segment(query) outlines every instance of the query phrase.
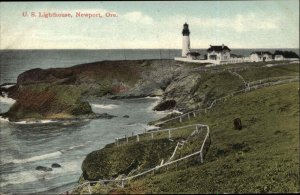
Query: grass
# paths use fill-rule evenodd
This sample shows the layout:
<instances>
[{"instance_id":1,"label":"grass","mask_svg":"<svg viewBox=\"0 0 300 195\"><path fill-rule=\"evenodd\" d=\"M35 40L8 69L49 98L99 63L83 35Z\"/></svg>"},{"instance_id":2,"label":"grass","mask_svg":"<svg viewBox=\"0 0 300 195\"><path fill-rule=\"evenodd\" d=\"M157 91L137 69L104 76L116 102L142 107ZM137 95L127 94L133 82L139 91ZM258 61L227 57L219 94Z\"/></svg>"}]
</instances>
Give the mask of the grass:
<instances>
[{"instance_id":1,"label":"grass","mask_svg":"<svg viewBox=\"0 0 300 195\"><path fill-rule=\"evenodd\" d=\"M176 171L165 172L154 176L149 176L133 182L125 188L125 192L132 192L130 191L138 188L145 193L244 193L299 192L299 95L297 89L300 86L296 83L291 83L257 90L246 94L239 95L219 105L209 113L201 117L198 117L177 126L201 122L209 125L211 129L211 137L212 141L210 149L207 154L203 165L196 165ZM243 126L241 131L233 130L233 119L237 117L241 118Z\"/></svg>"},{"instance_id":2,"label":"grass","mask_svg":"<svg viewBox=\"0 0 300 195\"><path fill-rule=\"evenodd\" d=\"M81 100L82 94L85 90L81 86L61 85L57 85L42 83L36 84L26 85L21 88L18 94L17 102L11 107L7 114L11 120L18 120L20 119L25 120L47 118L69 118L76 115L76 116L86 114L93 114L90 106L88 103Z\"/></svg>"},{"instance_id":3,"label":"grass","mask_svg":"<svg viewBox=\"0 0 300 195\"><path fill-rule=\"evenodd\" d=\"M107 188L98 184L93 188L93 192L98 193L204 193L275 193L299 192L299 84L296 82L273 86L237 95L224 102L218 103L206 114L198 115L190 120L184 120L182 124L178 122L163 124L164 128L178 127L197 123L210 125L211 144L205 156L204 164L199 164L196 158L180 163L175 167L173 166L158 172L154 175L150 174L131 181L122 188L112 185ZM159 164L163 158L169 157L173 151L178 141L190 133L187 128L181 133L173 133L175 142L170 142L167 138L167 132L155 135L153 141L150 135L140 137L140 142L136 144L135 138L129 138L129 143L116 147L112 144L107 145L104 149L93 152L87 156L82 168L87 179L112 178L122 174L130 175L155 166ZM193 88L191 95L195 98L199 98L207 104L214 98L221 97L243 87L243 82L236 76L232 75L225 71L217 73L203 73ZM252 81L270 77L299 75L299 64L293 64L271 67L260 67L270 62L263 63L227 65L234 67L248 66L247 70L238 72L248 81ZM191 140L182 150L175 155L175 159L194 152L198 150L202 140L196 138ZM242 120L243 129L239 131L233 129L233 120L238 117ZM80 193L88 192L85 187ZM206 94L206 96L200 98L200 94ZM125 138L120 141L125 142Z\"/></svg>"},{"instance_id":4,"label":"grass","mask_svg":"<svg viewBox=\"0 0 300 195\"><path fill-rule=\"evenodd\" d=\"M168 132L153 132L153 139L151 135L147 133L139 136L139 142L137 142L135 136L129 138L127 144L125 138L119 140L119 145L109 144L103 149L92 152L87 156L82 165L83 175L86 180L109 179L114 178L122 174L130 175L139 173L155 167L160 164L163 159L165 163L170 158L178 142L182 140L186 140L189 135L195 130L195 126L171 131L171 140L168 139ZM195 136L194 140L198 139L198 143L194 142L191 144L187 144L188 152L192 151L192 148L198 151L204 138L204 134L200 136ZM184 149L181 155L186 155L188 154Z\"/></svg>"},{"instance_id":5,"label":"grass","mask_svg":"<svg viewBox=\"0 0 300 195\"><path fill-rule=\"evenodd\" d=\"M250 69L243 71L239 72L240 75L244 77L244 78L247 82L252 81L258 80L271 77L288 76L298 76L299 74L299 64L291 64L287 65L278 66L270 67L263 67L258 71L255 69Z\"/></svg>"}]
</instances>

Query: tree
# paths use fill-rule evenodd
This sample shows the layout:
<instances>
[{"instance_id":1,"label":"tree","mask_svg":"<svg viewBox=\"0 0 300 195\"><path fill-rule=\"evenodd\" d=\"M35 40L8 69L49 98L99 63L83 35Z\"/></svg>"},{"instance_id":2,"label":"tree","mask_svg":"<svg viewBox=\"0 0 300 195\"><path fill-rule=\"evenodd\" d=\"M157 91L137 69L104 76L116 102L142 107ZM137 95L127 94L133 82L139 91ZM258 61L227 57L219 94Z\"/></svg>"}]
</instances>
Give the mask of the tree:
<instances>
[{"instance_id":1,"label":"tree","mask_svg":"<svg viewBox=\"0 0 300 195\"><path fill-rule=\"evenodd\" d=\"M276 50L274 54L275 55L283 55L284 58L299 58L299 57L296 53L292 51L288 51Z\"/></svg>"}]
</instances>

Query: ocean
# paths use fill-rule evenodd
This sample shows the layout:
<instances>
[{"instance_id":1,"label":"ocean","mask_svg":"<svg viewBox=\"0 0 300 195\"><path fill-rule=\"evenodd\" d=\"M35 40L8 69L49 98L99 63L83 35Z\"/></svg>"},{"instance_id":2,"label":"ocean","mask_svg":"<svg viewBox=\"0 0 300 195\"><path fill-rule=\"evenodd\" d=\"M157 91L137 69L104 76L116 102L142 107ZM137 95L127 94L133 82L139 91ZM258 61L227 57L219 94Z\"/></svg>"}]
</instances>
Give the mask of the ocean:
<instances>
[{"instance_id":1,"label":"ocean","mask_svg":"<svg viewBox=\"0 0 300 195\"><path fill-rule=\"evenodd\" d=\"M27 70L35 68L42 68L42 69L58 67L67 67L79 64L107 60L131 60L154 59L172 59L181 55L181 50L177 49L116 49L112 50L0 50L0 84L7 83L15 83L18 75ZM299 55L299 49L263 49L232 49L231 53L245 56L249 56L252 51L269 51L273 53L277 50L284 50L293 51ZM202 56L206 54L206 49L191 49L194 51L198 51Z\"/></svg>"},{"instance_id":2,"label":"ocean","mask_svg":"<svg viewBox=\"0 0 300 195\"><path fill-rule=\"evenodd\" d=\"M63 191L76 183L81 174L81 164L87 154L95 150L103 148L108 143L114 142L115 138L134 133L139 133L152 128L147 123L165 116L167 112L156 112L151 109L159 102L160 98L141 98L132 100L113 100L101 99L90 102L94 112L111 114L118 117L111 119L103 119L89 120L82 122L73 123L44 121L39 123L27 124L23 122L11 123L0 119L1 130L0 133L0 193L4 193L29 194L42 192L47 193L55 193ZM0 84L7 83L15 83L18 75L27 70L35 68L42 68L67 67L78 64L106 60L130 60L153 59L172 59L177 56L180 56L181 50L160 50L155 50L2 50L0 53ZM5 97L0 97L0 112L6 112L14 102L10 99ZM232 49L232 53L247 56L253 51L260 50L275 51L275 49ZM45 166L50 167L52 163L58 163L63 167L53 169L53 171L45 172L34 170L38 166ZM201 55L205 54L205 49L198 49ZM284 50L295 51L299 56L299 50L291 49ZM129 115L129 118L124 118L123 115Z\"/></svg>"}]
</instances>

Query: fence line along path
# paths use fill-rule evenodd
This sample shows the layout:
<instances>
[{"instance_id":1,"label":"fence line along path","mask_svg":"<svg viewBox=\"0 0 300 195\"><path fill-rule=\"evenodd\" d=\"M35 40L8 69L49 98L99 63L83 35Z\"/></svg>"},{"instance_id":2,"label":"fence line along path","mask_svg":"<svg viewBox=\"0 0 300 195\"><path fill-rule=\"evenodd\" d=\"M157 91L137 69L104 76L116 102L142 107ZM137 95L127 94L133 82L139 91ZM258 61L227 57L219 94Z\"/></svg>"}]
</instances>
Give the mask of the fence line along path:
<instances>
[{"instance_id":1,"label":"fence line along path","mask_svg":"<svg viewBox=\"0 0 300 195\"><path fill-rule=\"evenodd\" d=\"M89 194L92 194L92 185L98 183L103 184L114 183L124 188L124 183L129 181L152 172L154 173L161 168L166 167L192 157L198 156L202 164L204 161L203 157L204 147L208 141L210 133L208 125L198 124L189 125L175 128L165 129L160 129L159 127L153 131L146 131L143 133L130 136L126 136L126 134L124 138L115 138L115 145L118 146L121 144L128 143L133 141L137 142L141 141L140 138L145 137L150 140L154 138L155 134L164 132L168 132L168 137L171 141L173 131L183 129L194 126L196 128L187 139L186 142L178 142L172 154L168 160L164 163L163 161L157 166L137 174L123 178L107 180L88 181L67 190L60 194L67 194L76 190L80 188L87 187ZM250 82L246 82L242 76L236 73L229 70L230 73L240 77L244 81L245 87L244 89L236 91L225 96L214 100L207 108L195 110L181 115L167 120L156 123L158 125L166 123L175 120L179 120L181 123L184 117L189 119L192 117L196 117L196 113L203 112L205 113L209 110L218 102L225 101L229 98L235 95L249 91L255 90L260 88L279 84L293 82L299 80L299 76L294 76L274 77ZM185 143L188 142L189 138L198 133L200 128L202 132L203 127L207 130L202 144L199 150L191 154L185 156L178 159L173 160L176 153L179 148L184 146ZM151 134L151 139L149 137Z\"/></svg>"},{"instance_id":2,"label":"fence line along path","mask_svg":"<svg viewBox=\"0 0 300 195\"><path fill-rule=\"evenodd\" d=\"M265 87L281 84L299 81L299 76L283 76L281 77L273 77L254 81L248 82L245 84L245 88L244 89L235 91L227 95L220 98L214 100L209 106L205 108L197 109L191 111L172 118L165 120L156 122L155 125L159 126L166 123L175 121L179 121L180 123L187 119L189 120L193 117L195 117L199 114L202 113L206 113L215 105L219 102L223 102L234 96L239 94L244 93Z\"/></svg>"},{"instance_id":3,"label":"fence line along path","mask_svg":"<svg viewBox=\"0 0 300 195\"><path fill-rule=\"evenodd\" d=\"M120 186L120 187L124 187L125 183L131 180L145 175L149 173L155 173L156 171L174 164L184 160L189 159L193 157L197 157L202 164L204 161L204 148L206 144L208 144L210 133L209 127L208 125L200 124L192 124L194 125L189 125L181 127L169 129L156 130L158 131L154 133L156 133L169 131L179 130L191 127L194 127L194 131L191 134L187 139L186 141L188 141L190 136L192 136L196 134L200 131L206 130L205 136L203 140L202 144L199 145L200 149L192 153L182 157L178 159L172 160L175 154L178 149L176 146L171 156L165 163L161 162L161 163L154 167L137 174L123 178L120 178L108 180L102 179L95 181L88 181L76 186L69 189L60 194L69 194L69 192L72 192L79 189L80 188L87 187L89 194L92 194L92 184L100 183L101 184L109 184L113 183ZM179 141L177 144L178 145Z\"/></svg>"}]
</instances>

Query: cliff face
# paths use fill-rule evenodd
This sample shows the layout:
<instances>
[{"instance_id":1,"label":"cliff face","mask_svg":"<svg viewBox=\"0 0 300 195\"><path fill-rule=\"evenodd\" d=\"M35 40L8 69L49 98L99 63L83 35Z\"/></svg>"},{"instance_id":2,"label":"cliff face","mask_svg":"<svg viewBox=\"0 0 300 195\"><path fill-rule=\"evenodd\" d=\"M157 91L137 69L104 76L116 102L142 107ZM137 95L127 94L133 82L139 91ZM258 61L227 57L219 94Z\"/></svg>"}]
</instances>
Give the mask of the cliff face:
<instances>
[{"instance_id":1,"label":"cliff face","mask_svg":"<svg viewBox=\"0 0 300 195\"><path fill-rule=\"evenodd\" d=\"M25 72L19 75L17 81L16 85L8 90L10 97L17 101L4 116L9 117L9 119L15 121L23 119L62 118L87 117L93 117L94 114L89 104L84 100L90 97L99 97L106 96L112 98L127 98L153 96L163 95L165 89L171 81L179 65L172 61L146 60L141 60L137 61L105 61L78 65L67 68L33 69Z\"/></svg>"},{"instance_id":2,"label":"cliff face","mask_svg":"<svg viewBox=\"0 0 300 195\"><path fill-rule=\"evenodd\" d=\"M155 108L158 110L163 110L173 108L184 111L201 107L202 105L209 104L212 99L221 95L228 90L234 90L240 87L243 83L235 81L239 79L227 73L214 74L214 76L201 72L194 71L193 66L172 60L139 60L135 61L104 61L78 65L67 68L33 69L20 74L17 80L17 84L8 90L10 97L17 101L5 115L11 120L31 119L54 118L94 117L94 114L86 99L93 97L99 98L104 96L108 98L131 98L153 96L163 96L162 103ZM221 85L227 82L233 82L228 89ZM168 102L173 102L169 106ZM220 83L220 86L215 84Z\"/></svg>"}]
</instances>

